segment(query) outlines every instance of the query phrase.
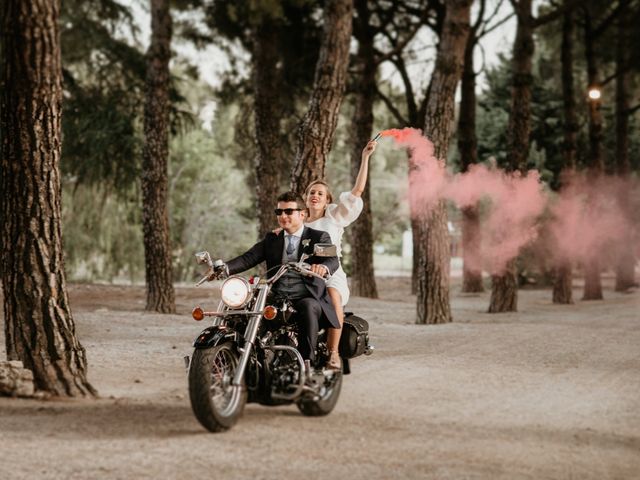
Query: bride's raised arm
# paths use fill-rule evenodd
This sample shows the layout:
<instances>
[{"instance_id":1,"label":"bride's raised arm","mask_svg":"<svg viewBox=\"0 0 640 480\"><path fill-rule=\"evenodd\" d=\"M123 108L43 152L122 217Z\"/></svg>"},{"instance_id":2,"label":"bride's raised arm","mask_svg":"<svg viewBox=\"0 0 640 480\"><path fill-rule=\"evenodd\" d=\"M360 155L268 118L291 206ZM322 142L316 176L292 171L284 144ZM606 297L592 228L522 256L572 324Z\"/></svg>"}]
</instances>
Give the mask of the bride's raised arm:
<instances>
[{"instance_id":1,"label":"bride's raised arm","mask_svg":"<svg viewBox=\"0 0 640 480\"><path fill-rule=\"evenodd\" d=\"M375 150L377 144L377 140L370 140L362 151L361 163L359 171L353 188L351 192L354 196L361 197L361 196L365 189L368 175L368 165L369 159Z\"/></svg>"}]
</instances>

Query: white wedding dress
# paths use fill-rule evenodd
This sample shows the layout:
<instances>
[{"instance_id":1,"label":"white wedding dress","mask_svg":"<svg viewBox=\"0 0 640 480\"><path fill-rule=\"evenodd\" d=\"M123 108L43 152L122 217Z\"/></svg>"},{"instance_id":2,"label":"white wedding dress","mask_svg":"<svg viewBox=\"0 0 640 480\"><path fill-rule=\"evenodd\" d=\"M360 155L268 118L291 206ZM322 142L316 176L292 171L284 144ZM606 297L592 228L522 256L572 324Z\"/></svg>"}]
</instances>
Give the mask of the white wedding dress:
<instances>
[{"instance_id":1,"label":"white wedding dress","mask_svg":"<svg viewBox=\"0 0 640 480\"><path fill-rule=\"evenodd\" d=\"M350 191L341 193L337 204L330 204L326 207L324 216L312 222L306 223L305 225L314 229L325 231L330 235L333 244L336 245L339 260L341 256L341 242L345 227L355 221L360 214L363 208L363 202L361 198L352 194ZM346 275L340 264L338 269L330 278L327 282L327 286L338 290L341 295L343 306L347 304L350 294Z\"/></svg>"}]
</instances>

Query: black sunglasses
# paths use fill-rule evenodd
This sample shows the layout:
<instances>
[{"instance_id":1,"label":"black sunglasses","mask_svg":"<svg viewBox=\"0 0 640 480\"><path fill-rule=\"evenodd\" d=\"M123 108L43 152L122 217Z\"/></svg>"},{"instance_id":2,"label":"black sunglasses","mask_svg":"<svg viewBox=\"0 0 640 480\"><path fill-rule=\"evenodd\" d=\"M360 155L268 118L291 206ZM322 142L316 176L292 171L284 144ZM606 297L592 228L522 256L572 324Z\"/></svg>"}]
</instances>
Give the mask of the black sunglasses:
<instances>
[{"instance_id":1,"label":"black sunglasses","mask_svg":"<svg viewBox=\"0 0 640 480\"><path fill-rule=\"evenodd\" d=\"M282 213L285 213L287 215L292 215L294 211L300 211L303 209L299 208L287 208L283 209L279 208L276 208L274 211L277 217L278 216L282 215Z\"/></svg>"}]
</instances>

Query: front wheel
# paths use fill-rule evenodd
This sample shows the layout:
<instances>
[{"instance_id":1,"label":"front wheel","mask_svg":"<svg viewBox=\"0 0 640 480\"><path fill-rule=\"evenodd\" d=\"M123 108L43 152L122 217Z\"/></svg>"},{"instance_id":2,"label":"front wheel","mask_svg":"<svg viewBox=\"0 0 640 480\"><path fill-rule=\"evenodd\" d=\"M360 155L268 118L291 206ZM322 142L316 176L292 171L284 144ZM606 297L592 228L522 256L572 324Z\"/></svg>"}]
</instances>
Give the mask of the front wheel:
<instances>
[{"instance_id":1,"label":"front wheel","mask_svg":"<svg viewBox=\"0 0 640 480\"><path fill-rule=\"evenodd\" d=\"M199 422L207 429L213 432L219 432L227 430L233 426L242 414L247 398L247 392L243 385L239 387L231 384L239 362L239 357L236 349L228 342L211 348L195 350L192 359L189 370L189 392L192 409Z\"/></svg>"},{"instance_id":2,"label":"front wheel","mask_svg":"<svg viewBox=\"0 0 640 480\"><path fill-rule=\"evenodd\" d=\"M337 403L341 389L343 377L342 373L338 373L331 379L326 381L321 391L318 399L303 399L297 402L297 406L300 412L306 416L324 416L329 414L334 408Z\"/></svg>"}]
</instances>

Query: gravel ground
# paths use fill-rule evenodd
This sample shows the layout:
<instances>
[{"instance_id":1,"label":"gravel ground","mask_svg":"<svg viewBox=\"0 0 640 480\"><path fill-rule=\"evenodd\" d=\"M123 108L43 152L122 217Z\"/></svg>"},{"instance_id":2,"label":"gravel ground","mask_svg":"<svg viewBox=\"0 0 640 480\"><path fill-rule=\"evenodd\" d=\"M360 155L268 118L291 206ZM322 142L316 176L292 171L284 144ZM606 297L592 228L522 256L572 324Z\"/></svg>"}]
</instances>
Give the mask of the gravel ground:
<instances>
[{"instance_id":1,"label":"gravel ground","mask_svg":"<svg viewBox=\"0 0 640 480\"><path fill-rule=\"evenodd\" d=\"M191 353L190 343L203 326L190 319L189 312L194 304L217 305L206 298L213 290L178 287L179 315L144 314L144 290L140 287L71 285L70 294L79 336L88 353L91 381L101 394L98 400L32 400L0 398L0 479L182 478L257 479L289 478L410 479L640 479L640 291L621 294L605 289L605 300L565 306L551 305L549 290L520 290L518 313L494 315L485 314L490 294L465 295L452 291L454 323L436 326L415 326L415 298L408 294L408 278L380 279L381 300L353 298L349 309L369 320L376 354L352 361L352 374L346 377L339 403L331 415L321 418L302 417L294 406L271 408L249 404L239 424L224 434L209 434L198 424L189 406L183 356ZM4 357L4 339L0 333L0 358Z\"/></svg>"}]
</instances>

